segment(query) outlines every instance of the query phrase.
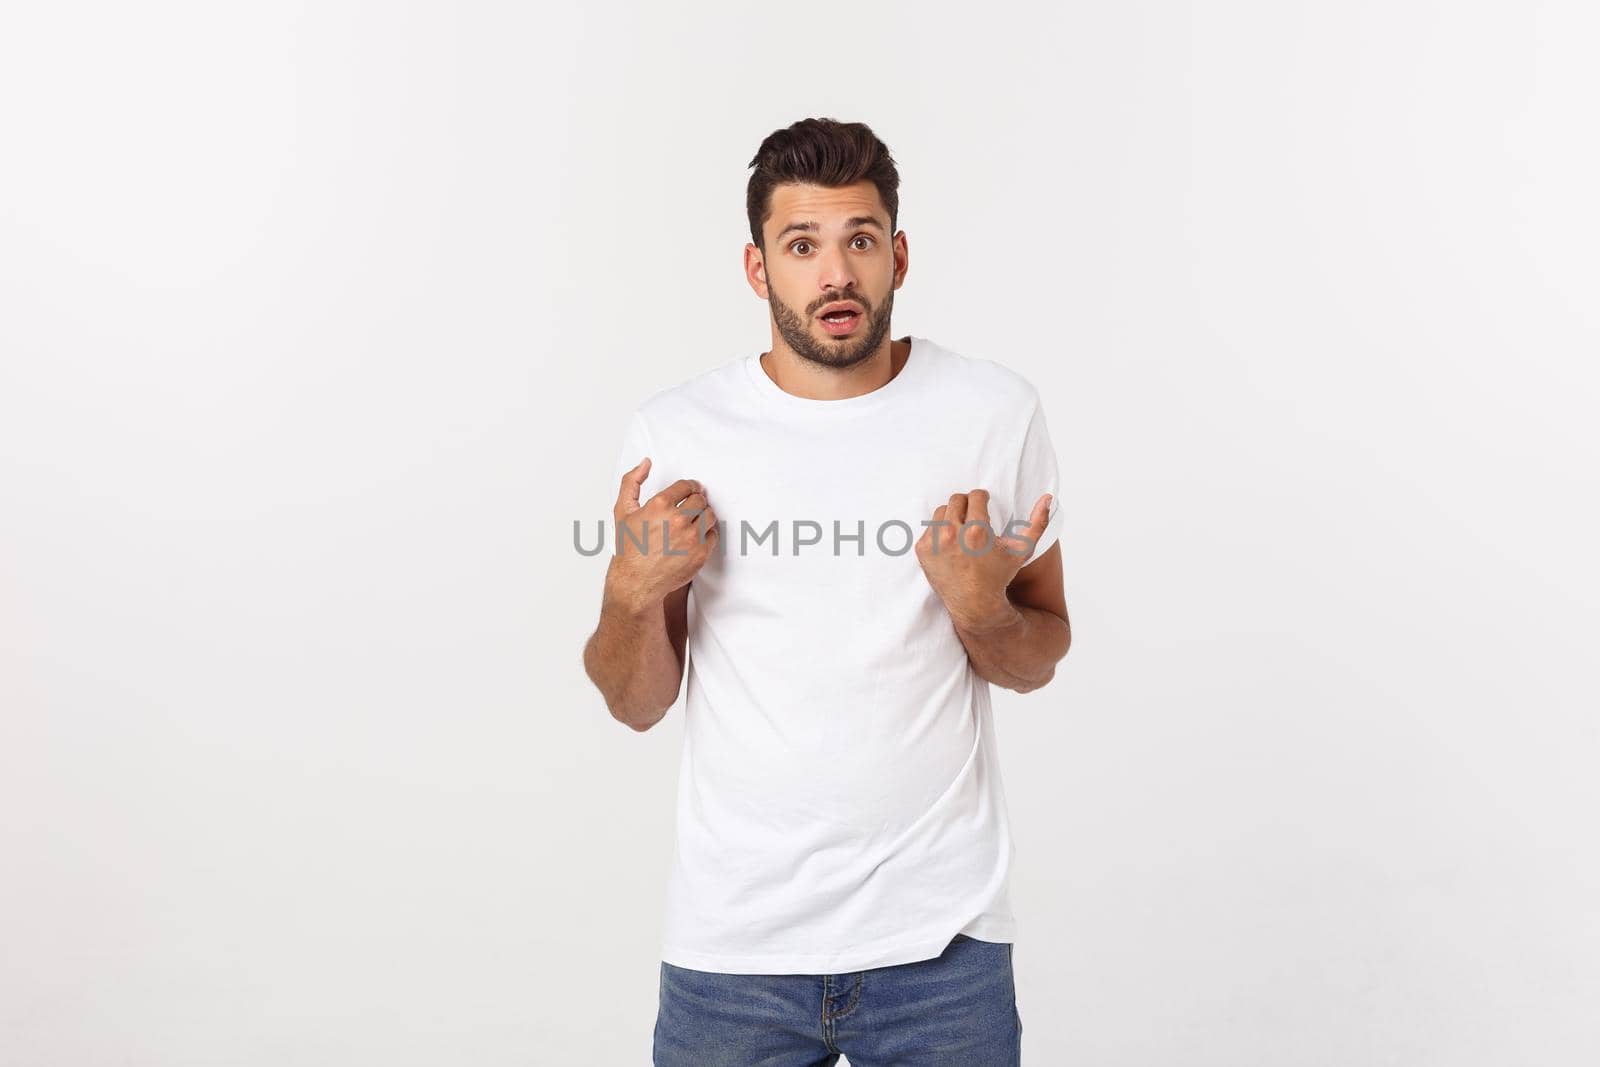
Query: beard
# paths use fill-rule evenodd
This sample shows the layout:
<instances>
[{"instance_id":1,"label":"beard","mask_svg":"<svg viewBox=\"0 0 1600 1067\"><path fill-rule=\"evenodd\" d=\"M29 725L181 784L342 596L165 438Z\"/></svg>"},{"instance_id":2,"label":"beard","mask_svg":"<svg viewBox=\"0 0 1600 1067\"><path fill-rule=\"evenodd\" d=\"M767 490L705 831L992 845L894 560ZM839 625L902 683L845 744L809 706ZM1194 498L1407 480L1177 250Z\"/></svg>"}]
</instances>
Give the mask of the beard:
<instances>
[{"instance_id":1,"label":"beard","mask_svg":"<svg viewBox=\"0 0 1600 1067\"><path fill-rule=\"evenodd\" d=\"M836 369L846 369L868 359L879 347L889 332L894 293L891 288L878 309L874 310L867 301L858 295L822 301L822 306L837 299L850 299L862 305L866 322L856 333L847 337L818 340L810 332L810 319L801 315L778 298L773 290L769 288L769 303L774 321L781 336L792 351L809 362Z\"/></svg>"}]
</instances>

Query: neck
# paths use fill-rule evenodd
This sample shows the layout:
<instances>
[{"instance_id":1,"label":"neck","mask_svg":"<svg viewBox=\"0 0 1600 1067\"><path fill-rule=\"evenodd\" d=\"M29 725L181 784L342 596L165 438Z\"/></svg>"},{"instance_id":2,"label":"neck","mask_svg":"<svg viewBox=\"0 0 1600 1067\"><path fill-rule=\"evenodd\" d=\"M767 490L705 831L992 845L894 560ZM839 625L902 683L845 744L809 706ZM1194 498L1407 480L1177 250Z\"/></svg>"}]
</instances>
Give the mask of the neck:
<instances>
[{"instance_id":1,"label":"neck","mask_svg":"<svg viewBox=\"0 0 1600 1067\"><path fill-rule=\"evenodd\" d=\"M909 337L898 339L888 339L870 356L847 368L833 368L798 356L780 339L775 337L772 349L762 355L760 362L763 370L783 391L805 399L838 400L860 396L883 387L902 370L909 356L911 347Z\"/></svg>"}]
</instances>

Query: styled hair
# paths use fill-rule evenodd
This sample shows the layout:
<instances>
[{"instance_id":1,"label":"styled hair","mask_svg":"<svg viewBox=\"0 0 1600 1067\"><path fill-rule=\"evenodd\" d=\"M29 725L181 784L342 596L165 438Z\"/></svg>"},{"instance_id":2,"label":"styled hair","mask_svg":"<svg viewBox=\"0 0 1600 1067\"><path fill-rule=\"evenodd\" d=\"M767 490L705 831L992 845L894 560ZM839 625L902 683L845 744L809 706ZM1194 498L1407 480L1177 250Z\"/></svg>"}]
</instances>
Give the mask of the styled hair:
<instances>
[{"instance_id":1,"label":"styled hair","mask_svg":"<svg viewBox=\"0 0 1600 1067\"><path fill-rule=\"evenodd\" d=\"M763 226L769 215L772 189L781 183L804 183L836 188L864 180L872 181L889 215L889 234L897 230L899 172L887 147L864 123L841 123L833 118L806 118L766 136L749 166L754 167L747 188L747 210L753 243L764 251Z\"/></svg>"}]
</instances>

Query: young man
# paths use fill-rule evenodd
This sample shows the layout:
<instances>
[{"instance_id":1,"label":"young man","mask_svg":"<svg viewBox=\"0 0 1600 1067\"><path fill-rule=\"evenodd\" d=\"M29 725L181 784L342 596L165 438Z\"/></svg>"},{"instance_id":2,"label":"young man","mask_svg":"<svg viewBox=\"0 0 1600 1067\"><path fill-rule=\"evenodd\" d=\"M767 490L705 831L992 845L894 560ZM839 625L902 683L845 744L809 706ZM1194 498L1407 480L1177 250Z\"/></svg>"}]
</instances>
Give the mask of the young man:
<instances>
[{"instance_id":1,"label":"young man","mask_svg":"<svg viewBox=\"0 0 1600 1067\"><path fill-rule=\"evenodd\" d=\"M675 704L687 664L685 735L677 796L677 843L668 891L655 1047L656 1065L730 1065L897 1064L1005 1065L1018 1062L1021 1027L1011 966L1016 927L1007 896L1012 847L991 719L990 683L1024 693L1048 684L1071 641L1062 580L1056 462L1037 391L1023 376L986 359L968 358L920 337L889 338L891 306L909 267L905 233L897 230L898 172L886 147L865 125L809 118L767 137L751 164L745 278L771 310L771 350L734 359L648 398L633 412L617 467L616 547L584 665L616 719L642 732Z\"/></svg>"}]
</instances>

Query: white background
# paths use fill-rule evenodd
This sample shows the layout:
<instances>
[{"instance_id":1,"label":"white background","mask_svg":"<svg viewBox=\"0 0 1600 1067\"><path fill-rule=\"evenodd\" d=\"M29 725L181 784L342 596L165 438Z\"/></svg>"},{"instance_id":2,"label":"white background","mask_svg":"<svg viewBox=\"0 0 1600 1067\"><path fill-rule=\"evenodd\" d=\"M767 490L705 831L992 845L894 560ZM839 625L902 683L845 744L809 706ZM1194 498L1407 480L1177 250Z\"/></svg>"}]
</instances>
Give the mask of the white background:
<instances>
[{"instance_id":1,"label":"white background","mask_svg":"<svg viewBox=\"0 0 1600 1067\"><path fill-rule=\"evenodd\" d=\"M1017 368L1040 387L1063 468L1064 554L1075 645L1052 685L1028 696L996 691L996 719L1017 844L1018 994L1029 1064L1559 1066L1600 1061L1600 793L1592 668L1600 219L1595 8L1587 3L1327 2L631 7L421 3L11 5L0 23L0 1055L7 1065L646 1064L682 710L643 736L612 721L580 666L605 563L573 552L571 522L608 516L622 421L647 393L768 343L766 308L741 279L746 165L766 133L810 114L868 122L898 159L911 264L893 327Z\"/></svg>"}]
</instances>

